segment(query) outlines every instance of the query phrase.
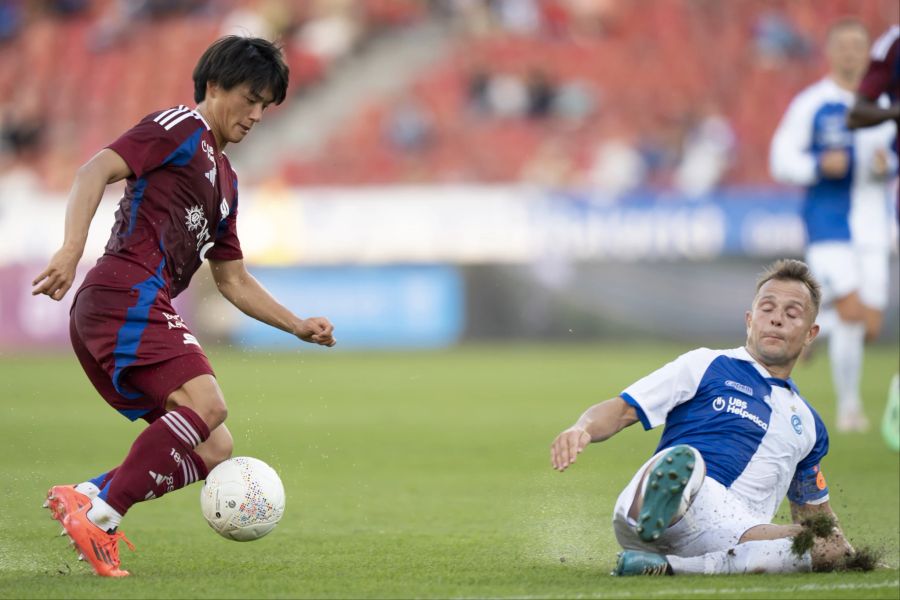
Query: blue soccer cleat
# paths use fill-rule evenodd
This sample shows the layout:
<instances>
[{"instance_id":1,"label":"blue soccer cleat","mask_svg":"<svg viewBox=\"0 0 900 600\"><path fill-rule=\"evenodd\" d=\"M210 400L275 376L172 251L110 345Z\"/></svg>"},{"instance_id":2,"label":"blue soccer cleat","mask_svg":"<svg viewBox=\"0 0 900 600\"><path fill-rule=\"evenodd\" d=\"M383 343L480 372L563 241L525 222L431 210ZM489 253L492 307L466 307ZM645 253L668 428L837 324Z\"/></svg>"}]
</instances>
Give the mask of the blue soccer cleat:
<instances>
[{"instance_id":1,"label":"blue soccer cleat","mask_svg":"<svg viewBox=\"0 0 900 600\"><path fill-rule=\"evenodd\" d=\"M647 475L648 479L641 510L638 516L636 530L640 538L646 542L656 541L670 524L681 503L683 492L696 465L695 453L688 445L677 445L672 448L658 460Z\"/></svg>"},{"instance_id":2,"label":"blue soccer cleat","mask_svg":"<svg viewBox=\"0 0 900 600\"><path fill-rule=\"evenodd\" d=\"M612 574L615 576L635 576L644 575L649 576L674 575L674 574L665 556L658 554L646 552L630 550L626 550L618 554L618 559L616 567Z\"/></svg>"}]
</instances>

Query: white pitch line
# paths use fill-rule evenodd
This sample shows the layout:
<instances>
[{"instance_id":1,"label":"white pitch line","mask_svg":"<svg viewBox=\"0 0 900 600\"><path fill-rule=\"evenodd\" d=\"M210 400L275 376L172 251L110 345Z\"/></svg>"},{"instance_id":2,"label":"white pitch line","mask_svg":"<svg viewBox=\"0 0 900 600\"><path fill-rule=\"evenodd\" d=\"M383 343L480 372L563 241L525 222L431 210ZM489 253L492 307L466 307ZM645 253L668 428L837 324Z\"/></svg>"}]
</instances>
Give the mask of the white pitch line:
<instances>
[{"instance_id":1,"label":"white pitch line","mask_svg":"<svg viewBox=\"0 0 900 600\"><path fill-rule=\"evenodd\" d=\"M889 582L849 584L805 584L782 587L719 588L704 588L684 589L670 588L665 590L645 591L635 593L625 591L617 593L584 594L566 597L575 600L600 600L608 598L632 598L661 597L719 594L739 594L772 593L847 590L861 590L900 587L900 580L894 580ZM553 600L561 596L543 595L525 595L521 596L458 597L453 600Z\"/></svg>"}]
</instances>

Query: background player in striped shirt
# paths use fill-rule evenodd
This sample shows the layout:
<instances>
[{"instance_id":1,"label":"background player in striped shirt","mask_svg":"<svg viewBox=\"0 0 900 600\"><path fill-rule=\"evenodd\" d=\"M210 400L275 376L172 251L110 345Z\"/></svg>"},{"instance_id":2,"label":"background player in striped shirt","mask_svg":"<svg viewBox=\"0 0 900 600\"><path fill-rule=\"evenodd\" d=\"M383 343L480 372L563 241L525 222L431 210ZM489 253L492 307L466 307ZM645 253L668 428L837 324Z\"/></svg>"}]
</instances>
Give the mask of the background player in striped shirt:
<instances>
[{"instance_id":1,"label":"background player in striped shirt","mask_svg":"<svg viewBox=\"0 0 900 600\"><path fill-rule=\"evenodd\" d=\"M891 120L874 127L851 132L846 125L847 115L868 62L868 35L863 25L856 20L841 20L829 30L826 46L829 72L826 77L802 91L790 104L773 137L770 156L770 169L774 180L804 187L803 217L807 234L807 263L823 287L823 306L819 321L823 335L829 336L829 355L837 405L837 431L866 431L869 422L863 413L860 386L865 341L876 339L881 329L884 310L888 301L889 257L891 239L890 186L897 169L897 154L892 150L897 128Z\"/></svg>"},{"instance_id":2,"label":"background player in striped shirt","mask_svg":"<svg viewBox=\"0 0 900 600\"><path fill-rule=\"evenodd\" d=\"M620 554L615 575L773 573L803 571L837 565L851 549L838 528L831 529L807 551L794 552L792 538L802 532L800 521L815 514L834 518L820 462L828 452L828 433L817 412L803 399L789 375L803 349L815 339L819 328L815 323L820 297L819 287L804 262L787 260L774 263L758 281L756 296L745 318L747 337L744 347L725 350L698 349L683 355L625 389L619 396L589 408L573 426L560 433L551 445L551 465L560 472L572 465L588 443L604 441L639 420L645 429L665 426L656 454L641 467L615 503L613 522L616 538L626 551ZM795 525L772 524L773 517L786 494Z\"/></svg>"},{"instance_id":3,"label":"background player in striped shirt","mask_svg":"<svg viewBox=\"0 0 900 600\"><path fill-rule=\"evenodd\" d=\"M289 73L279 49L264 39L229 36L212 44L201 57L193 73L196 109L180 106L150 114L79 169L68 198L64 243L35 281L33 292L60 301L72 285L92 220L106 185L126 178L127 184L105 252L88 274L72 301L70 331L73 348L86 374L103 398L129 420L143 419L149 422L119 466L75 486L53 486L46 505L99 575L125 576L118 557L119 522L134 503L155 498L204 478L210 469L231 456L233 440L224 423L227 413L224 397L202 348L170 301L187 287L202 262L208 259L218 291L245 314L311 343L332 347L335 342L331 322L321 317L302 319L277 302L245 268L236 227L238 208L238 180L223 149L230 143L239 143L261 119L267 106L285 99Z\"/></svg>"}]
</instances>

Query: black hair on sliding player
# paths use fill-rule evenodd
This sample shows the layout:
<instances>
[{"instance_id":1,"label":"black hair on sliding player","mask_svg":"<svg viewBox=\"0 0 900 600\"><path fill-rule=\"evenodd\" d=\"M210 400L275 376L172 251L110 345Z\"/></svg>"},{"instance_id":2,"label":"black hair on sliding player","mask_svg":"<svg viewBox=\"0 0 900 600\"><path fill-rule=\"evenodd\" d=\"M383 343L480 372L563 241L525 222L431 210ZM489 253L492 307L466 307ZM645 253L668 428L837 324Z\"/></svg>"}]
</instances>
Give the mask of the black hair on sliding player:
<instances>
[{"instance_id":1,"label":"black hair on sliding player","mask_svg":"<svg viewBox=\"0 0 900 600\"><path fill-rule=\"evenodd\" d=\"M205 99L207 82L213 82L227 91L246 82L254 94L261 95L267 90L271 91L274 104L279 104L285 99L290 71L283 58L281 49L271 42L260 38L243 37L231 35L218 39L201 56L193 72L194 88L194 100L199 103Z\"/></svg>"}]
</instances>

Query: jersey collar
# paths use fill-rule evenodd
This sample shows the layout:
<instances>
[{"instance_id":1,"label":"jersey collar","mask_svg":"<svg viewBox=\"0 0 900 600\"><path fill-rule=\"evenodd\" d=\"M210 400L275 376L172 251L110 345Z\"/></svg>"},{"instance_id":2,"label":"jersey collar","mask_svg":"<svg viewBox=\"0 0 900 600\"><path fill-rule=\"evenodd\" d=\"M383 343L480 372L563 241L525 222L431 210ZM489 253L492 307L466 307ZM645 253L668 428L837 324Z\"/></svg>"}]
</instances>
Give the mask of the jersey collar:
<instances>
[{"instance_id":1,"label":"jersey collar","mask_svg":"<svg viewBox=\"0 0 900 600\"><path fill-rule=\"evenodd\" d=\"M779 387L786 388L799 395L799 391L796 385L791 378L784 379L773 377L769 371L755 360L749 353L744 346L736 349L736 358L749 362L755 367L757 371L770 385Z\"/></svg>"}]
</instances>

